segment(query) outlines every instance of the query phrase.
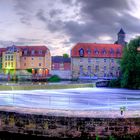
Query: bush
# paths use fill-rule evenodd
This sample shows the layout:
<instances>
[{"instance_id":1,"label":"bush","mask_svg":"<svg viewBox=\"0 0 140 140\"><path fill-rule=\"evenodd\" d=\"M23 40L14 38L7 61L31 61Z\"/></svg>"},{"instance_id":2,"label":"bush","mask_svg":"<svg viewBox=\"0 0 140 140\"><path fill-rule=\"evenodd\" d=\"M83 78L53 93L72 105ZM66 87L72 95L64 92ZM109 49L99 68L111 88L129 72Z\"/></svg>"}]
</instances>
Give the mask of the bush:
<instances>
[{"instance_id":1,"label":"bush","mask_svg":"<svg viewBox=\"0 0 140 140\"><path fill-rule=\"evenodd\" d=\"M27 70L27 72L32 73L32 69L30 68L25 70Z\"/></svg>"},{"instance_id":2,"label":"bush","mask_svg":"<svg viewBox=\"0 0 140 140\"><path fill-rule=\"evenodd\" d=\"M61 80L59 76L55 75L51 76L48 80L50 82L59 82Z\"/></svg>"},{"instance_id":3,"label":"bush","mask_svg":"<svg viewBox=\"0 0 140 140\"><path fill-rule=\"evenodd\" d=\"M109 83L109 87L115 87L120 88L121 86L121 79L119 78L115 80L111 80Z\"/></svg>"}]
</instances>

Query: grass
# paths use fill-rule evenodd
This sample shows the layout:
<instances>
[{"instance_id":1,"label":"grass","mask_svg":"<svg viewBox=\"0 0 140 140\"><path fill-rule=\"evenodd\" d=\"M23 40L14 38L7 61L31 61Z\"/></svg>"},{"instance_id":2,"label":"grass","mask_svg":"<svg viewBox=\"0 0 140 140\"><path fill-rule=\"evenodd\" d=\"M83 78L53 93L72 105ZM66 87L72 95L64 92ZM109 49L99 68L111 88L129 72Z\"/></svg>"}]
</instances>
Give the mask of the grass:
<instances>
[{"instance_id":1,"label":"grass","mask_svg":"<svg viewBox=\"0 0 140 140\"><path fill-rule=\"evenodd\" d=\"M95 87L95 84L69 84L67 85L27 85L19 86L21 85L17 86L13 86L5 85L0 85L0 90L30 90L45 89L63 89L74 88L78 88L91 87Z\"/></svg>"}]
</instances>

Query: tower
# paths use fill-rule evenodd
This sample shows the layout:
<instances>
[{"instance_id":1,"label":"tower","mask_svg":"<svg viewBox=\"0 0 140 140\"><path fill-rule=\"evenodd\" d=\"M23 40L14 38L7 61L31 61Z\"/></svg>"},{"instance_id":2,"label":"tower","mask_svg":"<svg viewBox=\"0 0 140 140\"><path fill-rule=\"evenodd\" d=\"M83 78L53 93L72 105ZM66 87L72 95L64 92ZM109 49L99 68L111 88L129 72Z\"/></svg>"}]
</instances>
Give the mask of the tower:
<instances>
[{"instance_id":1,"label":"tower","mask_svg":"<svg viewBox=\"0 0 140 140\"><path fill-rule=\"evenodd\" d=\"M126 44L125 39L125 33L123 29L121 28L119 32L118 33L118 39L115 43L115 44L119 44L123 46L123 48Z\"/></svg>"}]
</instances>

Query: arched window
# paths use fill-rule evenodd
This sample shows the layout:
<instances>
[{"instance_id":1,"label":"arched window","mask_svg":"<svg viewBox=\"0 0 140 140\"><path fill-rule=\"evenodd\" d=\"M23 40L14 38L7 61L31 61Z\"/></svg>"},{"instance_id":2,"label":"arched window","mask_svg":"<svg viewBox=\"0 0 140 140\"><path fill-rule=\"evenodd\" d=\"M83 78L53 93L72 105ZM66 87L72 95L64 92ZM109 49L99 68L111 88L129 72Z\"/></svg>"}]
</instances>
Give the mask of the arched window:
<instances>
[{"instance_id":1,"label":"arched window","mask_svg":"<svg viewBox=\"0 0 140 140\"><path fill-rule=\"evenodd\" d=\"M84 56L84 49L82 47L79 51L79 56L82 57Z\"/></svg>"}]
</instances>

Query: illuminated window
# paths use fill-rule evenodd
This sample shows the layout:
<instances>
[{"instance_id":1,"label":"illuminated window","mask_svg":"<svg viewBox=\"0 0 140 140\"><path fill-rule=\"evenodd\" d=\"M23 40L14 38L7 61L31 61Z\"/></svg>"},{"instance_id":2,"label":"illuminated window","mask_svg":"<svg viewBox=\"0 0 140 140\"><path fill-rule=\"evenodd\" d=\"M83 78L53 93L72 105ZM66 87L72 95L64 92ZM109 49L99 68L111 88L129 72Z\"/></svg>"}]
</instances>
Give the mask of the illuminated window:
<instances>
[{"instance_id":1,"label":"illuminated window","mask_svg":"<svg viewBox=\"0 0 140 140\"><path fill-rule=\"evenodd\" d=\"M13 62L11 62L11 67L13 67Z\"/></svg>"},{"instance_id":2,"label":"illuminated window","mask_svg":"<svg viewBox=\"0 0 140 140\"><path fill-rule=\"evenodd\" d=\"M5 61L7 61L7 56L5 56Z\"/></svg>"},{"instance_id":3,"label":"illuminated window","mask_svg":"<svg viewBox=\"0 0 140 140\"><path fill-rule=\"evenodd\" d=\"M5 67L7 67L7 62L5 62Z\"/></svg>"}]
</instances>

